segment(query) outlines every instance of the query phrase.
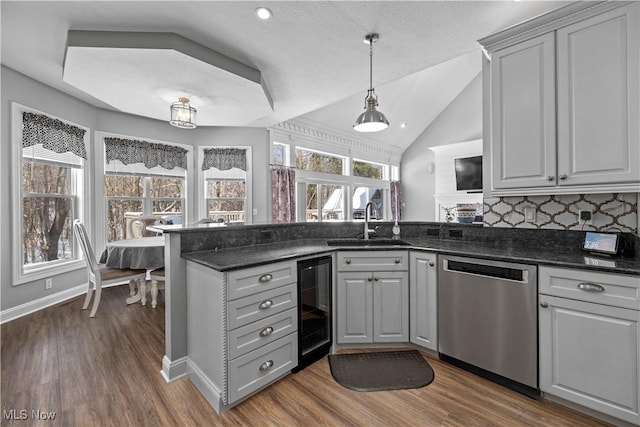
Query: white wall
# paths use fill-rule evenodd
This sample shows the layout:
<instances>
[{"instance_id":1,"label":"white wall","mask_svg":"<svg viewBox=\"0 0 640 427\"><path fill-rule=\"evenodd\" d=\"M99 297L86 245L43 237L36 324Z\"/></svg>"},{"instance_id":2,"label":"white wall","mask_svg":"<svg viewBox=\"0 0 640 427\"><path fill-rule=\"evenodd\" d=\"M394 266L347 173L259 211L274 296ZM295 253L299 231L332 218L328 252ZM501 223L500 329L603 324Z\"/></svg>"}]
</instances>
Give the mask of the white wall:
<instances>
[{"instance_id":1,"label":"white wall","mask_svg":"<svg viewBox=\"0 0 640 427\"><path fill-rule=\"evenodd\" d=\"M254 223L269 222L268 210L270 190L268 169L269 153L269 141L267 129L261 128L198 128L194 130L183 130L173 127L166 122L96 108L86 103L2 66L0 70L1 86L1 99L0 110L2 123L0 153L0 255L0 312L4 319L8 309L16 310L37 305L43 301L52 301L57 297L86 283L86 269L80 269L52 277L53 288L45 291L44 280L38 280L13 286L12 266L17 260L14 253L11 225L15 210L11 204L11 186L15 185L11 173L11 149L10 120L11 102L15 102L90 128L90 144L95 147L94 132L99 131L195 146L206 145L239 145L252 147L253 189L252 206L259 211L253 218ZM97 199L103 196L101 185L96 185L96 177L91 175L90 205L95 207ZM95 232L98 212L89 212L93 216L85 219L92 239L96 243ZM89 159L89 171L96 171L95 156ZM195 194L189 193L187 197L195 204Z\"/></svg>"},{"instance_id":2,"label":"white wall","mask_svg":"<svg viewBox=\"0 0 640 427\"><path fill-rule=\"evenodd\" d=\"M435 221L435 175L429 172L429 163L435 163L434 154L430 147L473 140L482 138L482 74L478 74L409 147L402 155L401 166L401 176L404 204L405 202L404 220L411 221Z\"/></svg>"}]
</instances>

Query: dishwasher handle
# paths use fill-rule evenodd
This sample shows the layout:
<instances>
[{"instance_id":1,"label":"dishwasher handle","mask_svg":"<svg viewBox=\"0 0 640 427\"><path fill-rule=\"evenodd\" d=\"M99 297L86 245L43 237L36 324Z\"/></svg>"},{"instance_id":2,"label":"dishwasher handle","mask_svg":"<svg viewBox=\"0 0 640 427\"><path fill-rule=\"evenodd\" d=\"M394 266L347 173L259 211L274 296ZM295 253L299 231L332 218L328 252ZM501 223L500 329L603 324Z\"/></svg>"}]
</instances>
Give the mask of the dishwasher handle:
<instances>
[{"instance_id":1,"label":"dishwasher handle","mask_svg":"<svg viewBox=\"0 0 640 427\"><path fill-rule=\"evenodd\" d=\"M506 265L499 265L475 263L445 259L443 264L444 270L453 273L457 273L468 274L485 277L495 278L523 283L529 283L529 271L526 269L513 267Z\"/></svg>"}]
</instances>

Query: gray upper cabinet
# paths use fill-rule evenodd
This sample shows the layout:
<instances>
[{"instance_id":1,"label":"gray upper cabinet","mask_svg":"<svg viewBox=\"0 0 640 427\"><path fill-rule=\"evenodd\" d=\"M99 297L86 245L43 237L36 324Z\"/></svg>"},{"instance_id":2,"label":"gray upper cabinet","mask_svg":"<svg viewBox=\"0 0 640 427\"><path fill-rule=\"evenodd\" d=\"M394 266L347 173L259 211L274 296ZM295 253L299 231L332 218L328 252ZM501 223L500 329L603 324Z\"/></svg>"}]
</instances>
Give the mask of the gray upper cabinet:
<instances>
[{"instance_id":1,"label":"gray upper cabinet","mask_svg":"<svg viewBox=\"0 0 640 427\"><path fill-rule=\"evenodd\" d=\"M594 3L582 2L558 10L481 40L488 53L483 70L485 74L485 134L485 173L492 178L484 180L492 187L484 192L495 196L532 194L566 194L608 192L640 192L640 5L614 2Z\"/></svg>"},{"instance_id":2,"label":"gray upper cabinet","mask_svg":"<svg viewBox=\"0 0 640 427\"><path fill-rule=\"evenodd\" d=\"M496 52L492 57L491 69L492 85L492 107L494 122L492 143L493 187L497 189L528 187L546 187L555 185L556 158L555 153L556 138L555 119L555 68L554 33L549 33Z\"/></svg>"},{"instance_id":3,"label":"gray upper cabinet","mask_svg":"<svg viewBox=\"0 0 640 427\"><path fill-rule=\"evenodd\" d=\"M558 104L558 169L561 185L583 185L613 183L640 182L640 140L639 79L640 25L638 4L613 10L557 30Z\"/></svg>"}]
</instances>

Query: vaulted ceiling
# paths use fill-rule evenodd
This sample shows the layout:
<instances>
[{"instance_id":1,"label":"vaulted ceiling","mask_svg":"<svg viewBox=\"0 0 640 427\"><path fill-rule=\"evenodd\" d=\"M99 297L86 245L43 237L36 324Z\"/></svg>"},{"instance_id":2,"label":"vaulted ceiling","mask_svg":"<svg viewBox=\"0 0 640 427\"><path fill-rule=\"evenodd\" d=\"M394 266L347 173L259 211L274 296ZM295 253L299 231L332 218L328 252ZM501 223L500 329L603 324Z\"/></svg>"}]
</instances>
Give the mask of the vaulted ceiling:
<instances>
[{"instance_id":1,"label":"vaulted ceiling","mask_svg":"<svg viewBox=\"0 0 640 427\"><path fill-rule=\"evenodd\" d=\"M477 39L566 4L552 1L250 1L1 1L2 64L98 107L165 120L169 119L169 104L181 96L188 96L199 112L198 126L269 126L298 116L337 132L357 134L351 128L354 120L362 112L369 78L369 48L363 42L364 34L378 32L381 39L373 45L373 83L383 111L392 124L388 130L366 135L369 141L405 149L481 70L481 51ZM136 33L174 33L188 47L175 49L173 44L158 36L150 46L84 46L84 50L72 50L79 42L67 48L70 30L81 32ZM259 6L268 7L273 13L272 19L264 21L257 18L254 11ZM239 68L224 67L226 59Z\"/></svg>"}]
</instances>

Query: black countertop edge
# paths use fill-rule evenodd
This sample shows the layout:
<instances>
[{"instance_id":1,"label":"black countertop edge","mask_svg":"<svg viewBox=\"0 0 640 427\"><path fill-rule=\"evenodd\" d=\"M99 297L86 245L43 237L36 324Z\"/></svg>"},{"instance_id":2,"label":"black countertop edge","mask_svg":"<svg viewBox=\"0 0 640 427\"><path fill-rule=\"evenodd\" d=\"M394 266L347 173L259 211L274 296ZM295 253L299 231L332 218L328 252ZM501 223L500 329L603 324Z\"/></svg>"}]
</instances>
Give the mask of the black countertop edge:
<instances>
[{"instance_id":1,"label":"black countertop edge","mask_svg":"<svg viewBox=\"0 0 640 427\"><path fill-rule=\"evenodd\" d=\"M184 253L180 256L186 259L221 272L229 271L310 256L322 255L338 251L350 251L409 250L431 252L440 254L453 255L526 264L543 265L640 276L640 258L610 258L598 257L582 251L564 251L542 250L538 248L496 246L461 241L418 239L403 239L410 245L406 245L360 246L328 246L326 240L320 239L280 242L233 248ZM610 265L614 262L615 266Z\"/></svg>"}]
</instances>

